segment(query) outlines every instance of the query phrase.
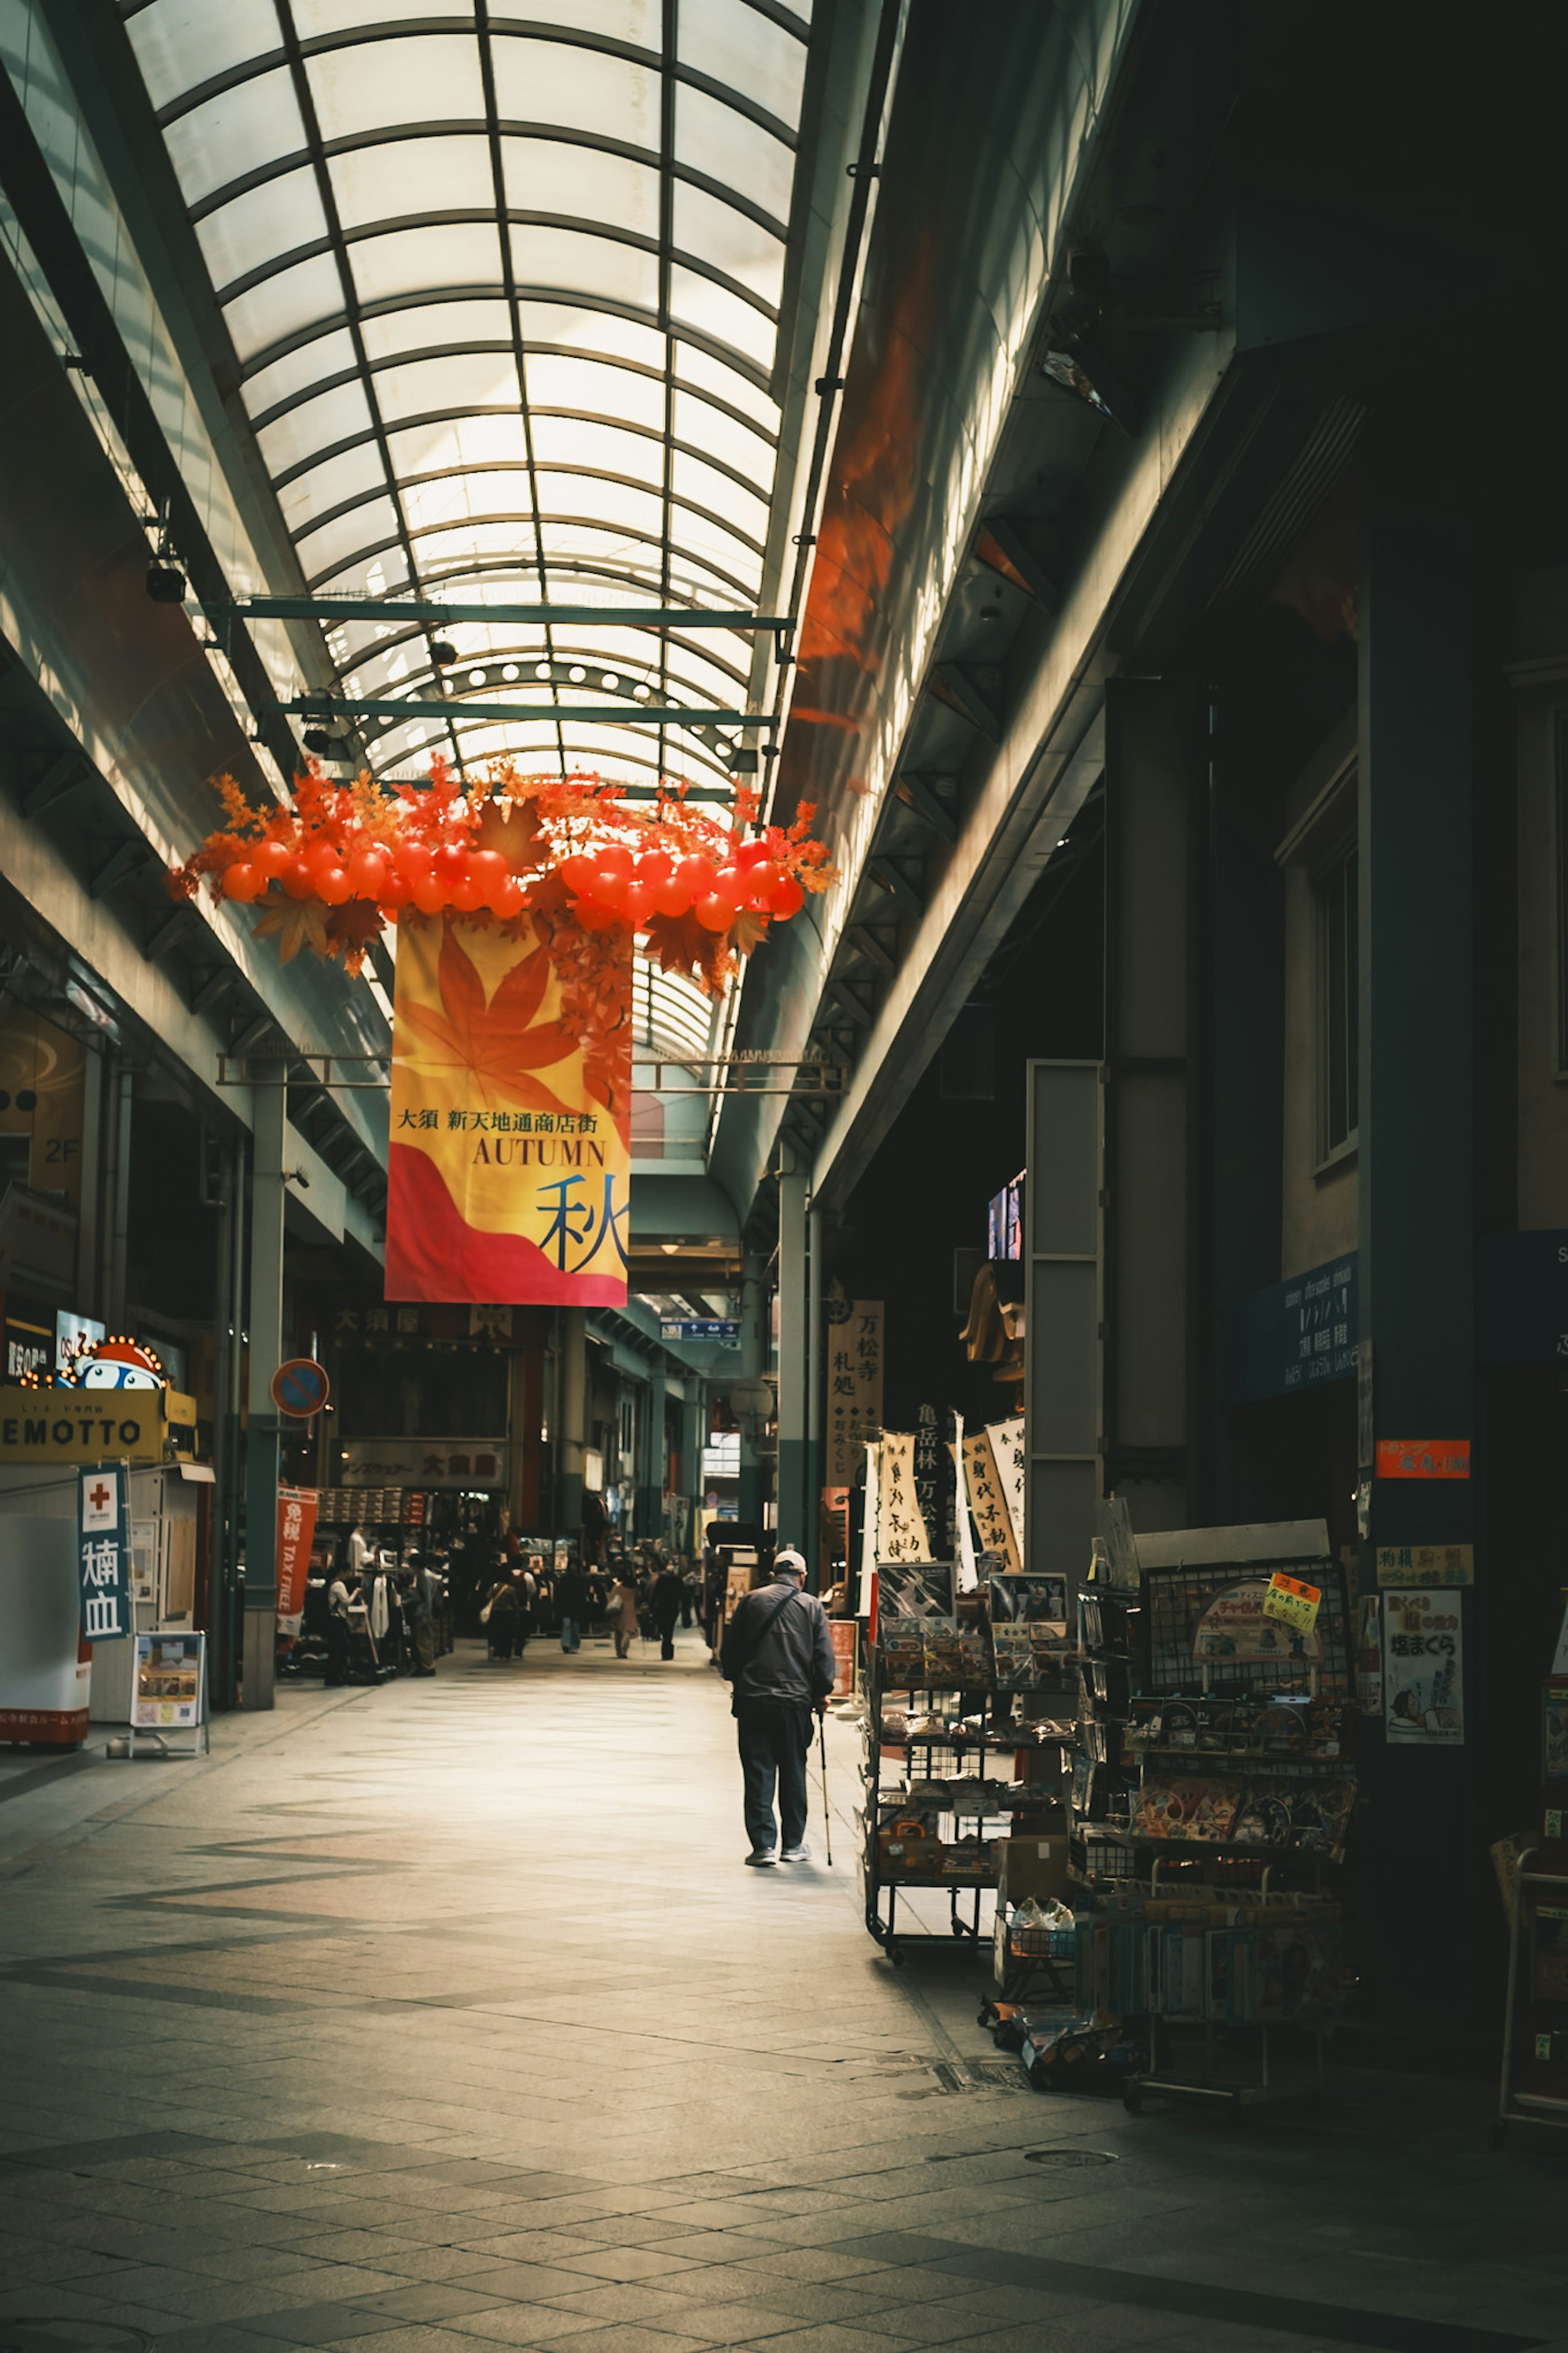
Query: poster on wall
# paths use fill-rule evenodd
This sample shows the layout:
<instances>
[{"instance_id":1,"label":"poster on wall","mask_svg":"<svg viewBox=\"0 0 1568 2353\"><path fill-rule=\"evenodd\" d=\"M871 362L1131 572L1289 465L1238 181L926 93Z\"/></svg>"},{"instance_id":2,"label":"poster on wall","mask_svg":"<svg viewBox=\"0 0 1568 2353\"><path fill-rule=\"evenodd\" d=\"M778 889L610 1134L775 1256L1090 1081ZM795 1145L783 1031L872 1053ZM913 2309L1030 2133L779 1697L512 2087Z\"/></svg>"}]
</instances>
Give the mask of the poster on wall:
<instances>
[{"instance_id":1,"label":"poster on wall","mask_svg":"<svg viewBox=\"0 0 1568 2353\"><path fill-rule=\"evenodd\" d=\"M1384 1592L1384 1717L1385 1735L1389 1745L1460 1745L1464 1740L1461 1605L1458 1595L1431 1588Z\"/></svg>"},{"instance_id":2,"label":"poster on wall","mask_svg":"<svg viewBox=\"0 0 1568 2353\"><path fill-rule=\"evenodd\" d=\"M574 998L544 944L449 914L398 932L384 1291L388 1300L515 1304L622 1305L626 1298L626 1230L630 1203L631 945L608 997Z\"/></svg>"},{"instance_id":3,"label":"poster on wall","mask_svg":"<svg viewBox=\"0 0 1568 2353\"><path fill-rule=\"evenodd\" d=\"M825 1300L827 1417L826 1484L852 1485L860 1466L862 1449L881 1435L883 1407L883 1303L879 1301L849 1301L840 1295Z\"/></svg>"}]
</instances>

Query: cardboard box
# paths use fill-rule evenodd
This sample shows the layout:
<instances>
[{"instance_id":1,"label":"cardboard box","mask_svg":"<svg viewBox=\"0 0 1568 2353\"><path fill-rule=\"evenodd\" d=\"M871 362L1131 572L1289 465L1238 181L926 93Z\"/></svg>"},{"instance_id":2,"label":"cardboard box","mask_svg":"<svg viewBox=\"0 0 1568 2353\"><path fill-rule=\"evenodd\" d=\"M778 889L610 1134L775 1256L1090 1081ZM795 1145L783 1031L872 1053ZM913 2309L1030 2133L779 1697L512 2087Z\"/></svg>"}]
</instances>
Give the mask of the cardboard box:
<instances>
[{"instance_id":1,"label":"cardboard box","mask_svg":"<svg viewBox=\"0 0 1568 2353\"><path fill-rule=\"evenodd\" d=\"M999 1850L998 1905L1017 1905L1031 1898L1043 1903L1051 1898L1068 1899L1068 1838L1063 1833L1047 1837L1011 1837L996 1842Z\"/></svg>"}]
</instances>

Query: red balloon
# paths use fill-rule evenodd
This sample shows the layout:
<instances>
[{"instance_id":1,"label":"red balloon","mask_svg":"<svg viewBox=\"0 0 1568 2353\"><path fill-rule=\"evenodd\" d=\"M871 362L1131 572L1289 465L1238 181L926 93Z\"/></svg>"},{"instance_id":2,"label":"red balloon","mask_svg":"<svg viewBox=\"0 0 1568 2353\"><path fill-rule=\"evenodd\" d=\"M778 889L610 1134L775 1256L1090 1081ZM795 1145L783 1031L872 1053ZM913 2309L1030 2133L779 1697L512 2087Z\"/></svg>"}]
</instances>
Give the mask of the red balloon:
<instances>
[{"instance_id":1,"label":"red balloon","mask_svg":"<svg viewBox=\"0 0 1568 2353\"><path fill-rule=\"evenodd\" d=\"M426 870L414 881L410 894L416 906L424 913L433 915L447 905L449 894L448 885L431 870Z\"/></svg>"},{"instance_id":2,"label":"red balloon","mask_svg":"<svg viewBox=\"0 0 1568 2353\"><path fill-rule=\"evenodd\" d=\"M486 902L486 891L483 881L470 872L460 879L451 886L449 894L450 903L456 911L466 913L476 913Z\"/></svg>"},{"instance_id":3,"label":"red balloon","mask_svg":"<svg viewBox=\"0 0 1568 2353\"><path fill-rule=\"evenodd\" d=\"M336 844L326 839L316 839L303 853L303 862L318 878L342 868L342 857Z\"/></svg>"},{"instance_id":4,"label":"red balloon","mask_svg":"<svg viewBox=\"0 0 1568 2353\"><path fill-rule=\"evenodd\" d=\"M749 894L750 884L748 876L735 867L728 865L718 871L713 883L713 894L730 905L732 914L738 912Z\"/></svg>"},{"instance_id":5,"label":"red balloon","mask_svg":"<svg viewBox=\"0 0 1568 2353\"><path fill-rule=\"evenodd\" d=\"M616 915L623 912L630 881L630 871L601 862L595 871L592 887L592 896L602 905Z\"/></svg>"},{"instance_id":6,"label":"red balloon","mask_svg":"<svg viewBox=\"0 0 1568 2353\"><path fill-rule=\"evenodd\" d=\"M257 845L250 854L251 865L267 881L280 878L293 859L294 853L290 846L276 839L266 839Z\"/></svg>"},{"instance_id":7,"label":"red balloon","mask_svg":"<svg viewBox=\"0 0 1568 2353\"><path fill-rule=\"evenodd\" d=\"M742 871L746 871L768 860L771 854L764 839L752 839L742 843L733 851L731 862Z\"/></svg>"},{"instance_id":8,"label":"red balloon","mask_svg":"<svg viewBox=\"0 0 1568 2353\"><path fill-rule=\"evenodd\" d=\"M334 866L318 871L316 883L317 894L326 905L336 906L345 903L354 893L354 886L347 871L342 866Z\"/></svg>"},{"instance_id":9,"label":"red balloon","mask_svg":"<svg viewBox=\"0 0 1568 2353\"><path fill-rule=\"evenodd\" d=\"M729 899L715 892L710 892L696 902L692 910L699 923L711 932L720 933L728 929L733 921L737 911Z\"/></svg>"},{"instance_id":10,"label":"red balloon","mask_svg":"<svg viewBox=\"0 0 1568 2353\"><path fill-rule=\"evenodd\" d=\"M628 878L633 871L634 861L631 850L623 843L609 843L593 854L595 866L600 873L611 872Z\"/></svg>"},{"instance_id":11,"label":"red balloon","mask_svg":"<svg viewBox=\"0 0 1568 2353\"><path fill-rule=\"evenodd\" d=\"M575 852L561 861L559 871L568 889L580 898L592 895L596 870L595 860L586 853Z\"/></svg>"},{"instance_id":12,"label":"red balloon","mask_svg":"<svg viewBox=\"0 0 1568 2353\"><path fill-rule=\"evenodd\" d=\"M315 871L303 857L290 859L280 876L284 890L290 897L301 901L316 895L317 885Z\"/></svg>"},{"instance_id":13,"label":"red balloon","mask_svg":"<svg viewBox=\"0 0 1568 2353\"><path fill-rule=\"evenodd\" d=\"M667 852L656 849L643 853L637 861L637 873L639 880L650 885L656 890L669 879L674 871L674 860Z\"/></svg>"},{"instance_id":14,"label":"red balloon","mask_svg":"<svg viewBox=\"0 0 1568 2353\"><path fill-rule=\"evenodd\" d=\"M258 873L252 864L236 861L224 871L221 880L222 893L228 899L245 902L254 901L265 886L265 877Z\"/></svg>"},{"instance_id":15,"label":"red balloon","mask_svg":"<svg viewBox=\"0 0 1568 2353\"><path fill-rule=\"evenodd\" d=\"M670 877L656 887L654 902L657 913L677 919L688 913L692 902L692 892L678 869Z\"/></svg>"},{"instance_id":16,"label":"red balloon","mask_svg":"<svg viewBox=\"0 0 1568 2353\"><path fill-rule=\"evenodd\" d=\"M771 912L776 919L786 920L798 913L805 902L805 894L799 883L786 872L774 886L771 901Z\"/></svg>"},{"instance_id":17,"label":"red balloon","mask_svg":"<svg viewBox=\"0 0 1568 2353\"><path fill-rule=\"evenodd\" d=\"M468 871L481 885L487 900L491 889L498 885L509 871L505 860L495 850L480 849L470 853Z\"/></svg>"},{"instance_id":18,"label":"red balloon","mask_svg":"<svg viewBox=\"0 0 1568 2353\"><path fill-rule=\"evenodd\" d=\"M684 883L689 901L697 901L707 895L713 888L715 871L711 861L698 853L682 860L676 869L676 878Z\"/></svg>"},{"instance_id":19,"label":"red balloon","mask_svg":"<svg viewBox=\"0 0 1568 2353\"><path fill-rule=\"evenodd\" d=\"M616 923L617 917L615 911L593 900L579 900L574 908L575 919L583 928L595 932L605 930Z\"/></svg>"},{"instance_id":20,"label":"red balloon","mask_svg":"<svg viewBox=\"0 0 1568 2353\"><path fill-rule=\"evenodd\" d=\"M469 853L464 846L446 842L434 851L431 861L435 873L449 885L457 883L468 871Z\"/></svg>"},{"instance_id":21,"label":"red balloon","mask_svg":"<svg viewBox=\"0 0 1568 2353\"><path fill-rule=\"evenodd\" d=\"M640 927L654 909L656 899L656 886L639 872L632 877L625 885L621 904L626 920L635 927Z\"/></svg>"},{"instance_id":22,"label":"red balloon","mask_svg":"<svg viewBox=\"0 0 1568 2353\"><path fill-rule=\"evenodd\" d=\"M348 869L355 895L377 901L390 886L393 874L392 860L379 846L362 845L355 849L348 861Z\"/></svg>"},{"instance_id":23,"label":"red balloon","mask_svg":"<svg viewBox=\"0 0 1568 2353\"><path fill-rule=\"evenodd\" d=\"M496 914L504 919L510 919L521 913L525 901L524 886L516 876L508 871L489 892L488 902Z\"/></svg>"}]
</instances>

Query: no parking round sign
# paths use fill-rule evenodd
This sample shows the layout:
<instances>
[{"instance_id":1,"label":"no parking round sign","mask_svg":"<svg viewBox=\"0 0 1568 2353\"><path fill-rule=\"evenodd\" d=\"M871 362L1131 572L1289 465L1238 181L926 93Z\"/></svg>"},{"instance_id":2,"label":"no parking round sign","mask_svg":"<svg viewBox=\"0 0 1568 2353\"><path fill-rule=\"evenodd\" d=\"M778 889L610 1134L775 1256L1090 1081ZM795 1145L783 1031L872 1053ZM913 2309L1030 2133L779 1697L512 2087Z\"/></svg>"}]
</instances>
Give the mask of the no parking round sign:
<instances>
[{"instance_id":1,"label":"no parking round sign","mask_svg":"<svg viewBox=\"0 0 1568 2353\"><path fill-rule=\"evenodd\" d=\"M270 1391L274 1403L282 1414L302 1419L312 1417L323 1409L330 1393L329 1377L321 1365L310 1357L300 1357L284 1362L272 1377Z\"/></svg>"}]
</instances>

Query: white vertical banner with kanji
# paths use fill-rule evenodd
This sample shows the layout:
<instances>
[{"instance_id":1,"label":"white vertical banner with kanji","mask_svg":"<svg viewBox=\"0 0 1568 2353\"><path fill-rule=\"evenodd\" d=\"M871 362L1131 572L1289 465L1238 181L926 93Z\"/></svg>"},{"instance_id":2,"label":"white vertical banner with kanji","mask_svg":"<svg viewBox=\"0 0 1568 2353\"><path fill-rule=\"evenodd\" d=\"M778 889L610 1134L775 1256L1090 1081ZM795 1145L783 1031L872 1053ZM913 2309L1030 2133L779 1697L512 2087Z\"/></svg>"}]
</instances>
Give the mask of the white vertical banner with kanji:
<instances>
[{"instance_id":1,"label":"white vertical banner with kanji","mask_svg":"<svg viewBox=\"0 0 1568 2353\"><path fill-rule=\"evenodd\" d=\"M966 1493L982 1551L1000 1557L1005 1574L1019 1574L1022 1561L988 1430L983 1430L960 1440Z\"/></svg>"},{"instance_id":2,"label":"white vertical banner with kanji","mask_svg":"<svg viewBox=\"0 0 1568 2353\"><path fill-rule=\"evenodd\" d=\"M79 1560L82 1635L87 1641L123 1639L132 1634L128 1477L122 1465L110 1468L83 1468L79 1471Z\"/></svg>"},{"instance_id":3,"label":"white vertical banner with kanji","mask_svg":"<svg viewBox=\"0 0 1568 2353\"><path fill-rule=\"evenodd\" d=\"M876 1602L876 1565L879 1558L879 1519L880 1441L865 1443L865 1482L859 1588L857 1611L858 1617L873 1618Z\"/></svg>"},{"instance_id":4,"label":"white vertical banner with kanji","mask_svg":"<svg viewBox=\"0 0 1568 2353\"><path fill-rule=\"evenodd\" d=\"M928 1562L932 1559L928 1531L916 1490L914 1463L915 1440L913 1433L893 1433L883 1436L879 1457L879 1538L878 1559L883 1562Z\"/></svg>"},{"instance_id":5,"label":"white vertical banner with kanji","mask_svg":"<svg viewBox=\"0 0 1568 2353\"><path fill-rule=\"evenodd\" d=\"M1025 1419L1019 1415L986 1428L1000 1488L1011 1527L1015 1549L1020 1564L1026 1556L1025 1535L1025 1497L1026 1463Z\"/></svg>"},{"instance_id":6,"label":"white vertical banner with kanji","mask_svg":"<svg viewBox=\"0 0 1568 2353\"><path fill-rule=\"evenodd\" d=\"M879 1301L847 1301L839 1296L825 1301L826 1333L826 1484L852 1484L858 1466L861 1448L880 1437L883 1405L883 1303Z\"/></svg>"},{"instance_id":7,"label":"white vertical banner with kanji","mask_svg":"<svg viewBox=\"0 0 1568 2353\"><path fill-rule=\"evenodd\" d=\"M955 1507L958 1560L957 1590L971 1591L977 1588L978 1578L973 1527L963 1469L964 1429L963 1412L954 1412L954 1438L948 1449L954 1465L956 1486Z\"/></svg>"}]
</instances>

